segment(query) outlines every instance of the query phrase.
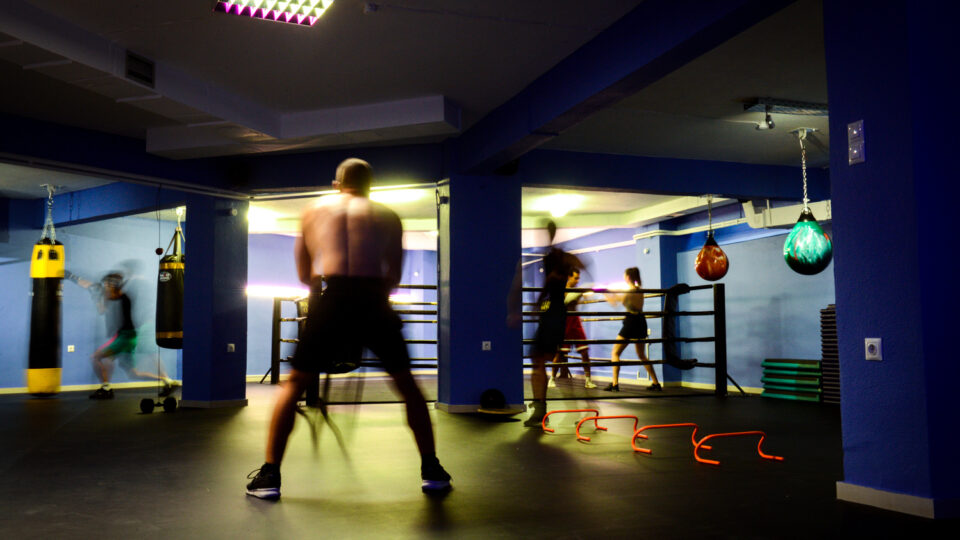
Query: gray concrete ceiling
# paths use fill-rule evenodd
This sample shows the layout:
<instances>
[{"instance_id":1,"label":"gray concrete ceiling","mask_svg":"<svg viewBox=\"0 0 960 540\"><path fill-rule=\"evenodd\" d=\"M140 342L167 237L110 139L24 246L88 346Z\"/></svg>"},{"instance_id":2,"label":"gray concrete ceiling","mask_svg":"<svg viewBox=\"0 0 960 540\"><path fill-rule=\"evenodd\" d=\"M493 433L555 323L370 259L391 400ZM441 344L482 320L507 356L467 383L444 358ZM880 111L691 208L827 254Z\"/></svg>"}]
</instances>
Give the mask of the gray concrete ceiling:
<instances>
[{"instance_id":1,"label":"gray concrete ceiling","mask_svg":"<svg viewBox=\"0 0 960 540\"><path fill-rule=\"evenodd\" d=\"M817 128L815 143L807 156L813 166L825 166L828 162L828 118L824 116L802 116L787 114L772 114L776 127L771 130L755 130L762 114L744 111L744 103L759 97L827 104L827 89L821 1L801 0L751 28L636 94L586 120L544 146L551 149L750 163L800 166L800 154L797 140L789 131L802 127Z\"/></svg>"},{"instance_id":2,"label":"gray concrete ceiling","mask_svg":"<svg viewBox=\"0 0 960 540\"><path fill-rule=\"evenodd\" d=\"M0 13L0 112L143 138L149 151L175 159L281 150L300 151L347 146L437 141L459 134L639 4L641 0L605 0L588 4L572 0L486 0L482 2L427 0L379 2L380 10L366 15L360 0L337 0L313 28L212 13L213 0L3 0ZM750 98L767 97L826 103L826 88L820 0L801 0L606 111L600 112L556 138L546 147L565 150L774 164L797 165L797 147L788 130L800 126L821 129L816 141L826 148L826 117L775 115L776 129L764 132L753 130L759 114L743 112L742 103ZM157 86L149 88L126 81L122 72L124 52L128 49L157 62ZM826 164L826 155L819 149L811 152L812 165Z\"/></svg>"}]
</instances>

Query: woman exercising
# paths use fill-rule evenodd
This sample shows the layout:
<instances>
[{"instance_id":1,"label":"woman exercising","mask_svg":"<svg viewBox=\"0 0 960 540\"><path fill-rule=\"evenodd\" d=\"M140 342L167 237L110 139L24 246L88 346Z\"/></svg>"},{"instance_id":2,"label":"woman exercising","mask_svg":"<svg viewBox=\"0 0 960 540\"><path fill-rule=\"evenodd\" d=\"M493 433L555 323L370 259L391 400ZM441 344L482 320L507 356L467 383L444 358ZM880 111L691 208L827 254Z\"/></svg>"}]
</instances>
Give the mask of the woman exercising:
<instances>
[{"instance_id":1,"label":"woman exercising","mask_svg":"<svg viewBox=\"0 0 960 540\"><path fill-rule=\"evenodd\" d=\"M622 326L617 336L617 340L624 340L643 339L647 337L647 326L643 310L644 296L640 290L641 286L640 270L636 267L630 267L625 270L624 279L631 287L630 292L620 293L610 293L604 294L607 300L613 307L621 304L627 309ZM661 391L662 389L656 374L651 365L643 365L653 382L647 389L652 391ZM618 379L620 366L613 366L612 382L603 390L610 391L619 391ZM612 362L620 362L620 355L626 349L628 342L614 344L612 355ZM642 343L635 342L636 351L640 361L648 361Z\"/></svg>"}]
</instances>

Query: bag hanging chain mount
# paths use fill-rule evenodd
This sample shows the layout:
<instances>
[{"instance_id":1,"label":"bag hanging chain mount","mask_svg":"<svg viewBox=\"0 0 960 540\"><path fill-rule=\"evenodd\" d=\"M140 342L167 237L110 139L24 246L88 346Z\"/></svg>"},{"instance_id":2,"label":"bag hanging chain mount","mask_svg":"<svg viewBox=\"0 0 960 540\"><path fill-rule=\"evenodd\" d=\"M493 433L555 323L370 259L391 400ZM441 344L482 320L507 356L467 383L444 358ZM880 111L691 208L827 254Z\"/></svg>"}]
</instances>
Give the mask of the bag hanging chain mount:
<instances>
[{"instance_id":1,"label":"bag hanging chain mount","mask_svg":"<svg viewBox=\"0 0 960 540\"><path fill-rule=\"evenodd\" d=\"M181 241L186 242L182 232L181 223L184 214L185 208L181 206L176 208L177 224L174 234L164 254L165 256L167 252L169 252L171 247L174 246L174 254L180 254L182 250Z\"/></svg>"},{"instance_id":2,"label":"bag hanging chain mount","mask_svg":"<svg viewBox=\"0 0 960 540\"><path fill-rule=\"evenodd\" d=\"M799 128L791 132L797 136L801 151L801 164L803 187L803 203L804 207L803 212L809 212L809 202L807 184L807 166L806 151L804 142L808 134L809 134L817 130L811 128Z\"/></svg>"},{"instance_id":3,"label":"bag hanging chain mount","mask_svg":"<svg viewBox=\"0 0 960 540\"><path fill-rule=\"evenodd\" d=\"M46 188L48 196L47 199L47 210L44 224L41 235L40 242L49 238L51 244L56 244L56 233L52 215L53 201L54 203L53 195L57 188L58 187L51 184L41 184L41 187Z\"/></svg>"}]
</instances>

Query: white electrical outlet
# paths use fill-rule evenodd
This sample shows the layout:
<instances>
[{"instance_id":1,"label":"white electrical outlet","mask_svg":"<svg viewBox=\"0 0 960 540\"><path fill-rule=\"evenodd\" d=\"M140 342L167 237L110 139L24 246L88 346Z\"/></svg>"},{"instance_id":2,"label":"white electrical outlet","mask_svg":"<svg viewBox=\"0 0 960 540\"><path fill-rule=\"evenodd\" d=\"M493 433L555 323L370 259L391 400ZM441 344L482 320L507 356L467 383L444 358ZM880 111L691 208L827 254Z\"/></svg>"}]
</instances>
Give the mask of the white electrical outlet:
<instances>
[{"instance_id":1,"label":"white electrical outlet","mask_svg":"<svg viewBox=\"0 0 960 540\"><path fill-rule=\"evenodd\" d=\"M865 359L872 361L882 361L882 342L881 338L865 338Z\"/></svg>"},{"instance_id":2,"label":"white electrical outlet","mask_svg":"<svg viewBox=\"0 0 960 540\"><path fill-rule=\"evenodd\" d=\"M73 345L68 345L67 348L67 352L70 353L75 352L75 346Z\"/></svg>"},{"instance_id":3,"label":"white electrical outlet","mask_svg":"<svg viewBox=\"0 0 960 540\"><path fill-rule=\"evenodd\" d=\"M481 346L482 351L489 351L492 349L492 345L491 341L482 341Z\"/></svg>"}]
</instances>

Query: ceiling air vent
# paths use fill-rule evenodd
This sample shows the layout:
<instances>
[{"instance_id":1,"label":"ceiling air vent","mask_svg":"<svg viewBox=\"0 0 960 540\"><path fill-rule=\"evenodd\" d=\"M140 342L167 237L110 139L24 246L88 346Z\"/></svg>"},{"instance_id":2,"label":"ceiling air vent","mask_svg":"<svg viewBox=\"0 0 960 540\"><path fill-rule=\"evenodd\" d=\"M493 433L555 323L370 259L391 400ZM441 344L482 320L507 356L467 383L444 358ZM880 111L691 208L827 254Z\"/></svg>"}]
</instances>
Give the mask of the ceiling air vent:
<instances>
[{"instance_id":1,"label":"ceiling air vent","mask_svg":"<svg viewBox=\"0 0 960 540\"><path fill-rule=\"evenodd\" d=\"M144 57L131 52L127 50L125 75L127 79L152 88L154 87L155 78L155 67L154 62Z\"/></svg>"}]
</instances>

